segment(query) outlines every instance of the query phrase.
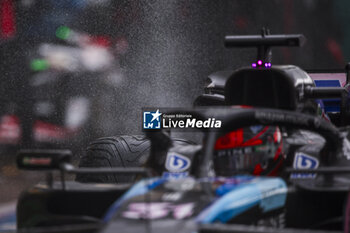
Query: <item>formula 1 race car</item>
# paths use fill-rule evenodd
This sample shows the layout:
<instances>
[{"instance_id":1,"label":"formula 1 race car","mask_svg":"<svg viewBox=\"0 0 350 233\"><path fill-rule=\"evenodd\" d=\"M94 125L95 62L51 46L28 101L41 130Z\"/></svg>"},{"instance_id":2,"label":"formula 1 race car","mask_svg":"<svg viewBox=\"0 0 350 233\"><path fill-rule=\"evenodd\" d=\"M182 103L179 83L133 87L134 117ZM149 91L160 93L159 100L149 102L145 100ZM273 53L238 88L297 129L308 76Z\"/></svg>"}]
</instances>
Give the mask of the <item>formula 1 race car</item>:
<instances>
[{"instance_id":1,"label":"formula 1 race car","mask_svg":"<svg viewBox=\"0 0 350 233\"><path fill-rule=\"evenodd\" d=\"M206 79L205 92L194 101L194 106L225 106L240 105L256 107L266 107L308 113L312 115L320 115L337 126L344 126L349 124L349 65L345 71L330 72L320 71L312 71L306 72L296 66L290 65L272 65L271 47L276 46L302 46L306 39L301 35L268 35L267 31L263 29L263 34L254 36L226 36L225 41L226 47L258 47L258 53L257 60L251 66L241 68L237 70L221 71L212 74ZM90 144L80 162L80 167L121 167L140 166L144 165L150 151L150 141L143 135L123 135L97 139ZM77 181L84 182L111 183L132 182L134 177L129 176L103 175L91 175L81 174L77 176ZM296 136L296 140L301 144L307 142L311 136L304 133ZM175 143L192 145L193 142L184 138L180 139L176 138ZM261 131L253 132L251 139ZM294 155L288 156L292 162Z\"/></svg>"},{"instance_id":2,"label":"formula 1 race car","mask_svg":"<svg viewBox=\"0 0 350 233\"><path fill-rule=\"evenodd\" d=\"M282 232L303 232L302 228L313 232L342 231L349 232L349 166L350 148L346 130L340 130L331 123L319 117L292 111L260 108L216 108L189 110L184 109L179 111L203 120L213 117L222 122L222 128L203 131L204 141L203 146L191 145L175 146L167 133L161 130L146 132L151 142L151 153L148 160L149 168L74 168L69 162L69 151L22 151L17 158L17 163L20 168L48 171L60 170L62 182L53 182L50 174L46 184L40 184L23 193L18 202L17 211L17 229L32 232L107 232ZM215 145L218 137L233 130L254 125L274 125L284 128L309 130L319 134L325 139L317 159L305 154L299 157L301 164L313 164L316 160L319 166L284 167L280 177L249 176L256 163L269 163L272 154L266 148L256 147L255 159L237 151L228 156L223 156L215 152ZM82 174L126 174L151 176L159 172L158 166L171 158L178 161L172 165L178 168L171 172L186 171L189 175L178 178L167 176L144 179L131 186L127 184L84 184L72 181L65 181L65 173ZM314 145L310 145L310 151L315 151ZM292 152L296 148L288 147Z\"/></svg>"},{"instance_id":3,"label":"formula 1 race car","mask_svg":"<svg viewBox=\"0 0 350 233\"><path fill-rule=\"evenodd\" d=\"M82 158L81 168L77 169L68 164L69 153L60 151L29 151L21 153L18 158L18 167L37 169L60 169L62 183L53 182L49 174L47 184L41 184L22 194L17 207L17 225L19 229L50 227L50 231L67 232L93 231L114 232L118 229L133 232L137 231L160 232L170 228L177 232L219 232L245 232L249 230L245 225L270 226L265 232L273 232L279 227L303 229L326 229L337 230L348 229L347 191L348 187L347 176L348 170L349 144L347 138L347 128L337 129L328 119L327 115L318 116L318 104L315 99L335 99L340 112L329 118L339 125L347 125L348 105L348 86L332 87L316 87L310 75L295 66L270 66L270 45L301 45L303 36L297 35L264 35L260 36L227 38L227 42L242 46L259 46L258 60L250 67L240 69L232 73L224 83L221 94L214 91L196 101L197 105L245 105L238 108L227 107L222 108L214 107L202 110L183 110L201 120L212 116L223 121L221 130L204 132L203 146L185 140L173 139L161 131L147 133L148 139L132 136L128 136L98 140L92 144L86 157ZM120 182L132 182L142 175L163 176L141 181L133 186ZM63 175L67 172L77 174L77 182L66 182ZM215 223L244 224L243 229L227 227ZM246 132L238 129L249 129L253 134L245 138ZM96 182L100 184L85 184L80 182ZM211 82L207 89L216 87ZM274 109L262 109L258 107L268 107ZM263 230L255 227L252 231ZM225 135L234 132L232 137ZM263 177L270 174L276 177ZM120 184L101 184L111 182ZM142 165L147 168L134 167Z\"/></svg>"}]
</instances>

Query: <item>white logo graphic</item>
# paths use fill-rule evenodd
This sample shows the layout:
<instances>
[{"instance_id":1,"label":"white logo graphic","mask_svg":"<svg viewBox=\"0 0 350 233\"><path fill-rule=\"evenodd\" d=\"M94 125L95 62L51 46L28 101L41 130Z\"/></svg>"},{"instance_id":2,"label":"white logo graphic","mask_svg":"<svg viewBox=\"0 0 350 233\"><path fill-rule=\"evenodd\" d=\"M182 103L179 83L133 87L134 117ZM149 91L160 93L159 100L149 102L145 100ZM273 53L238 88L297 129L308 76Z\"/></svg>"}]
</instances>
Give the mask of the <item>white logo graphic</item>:
<instances>
[{"instance_id":1,"label":"white logo graphic","mask_svg":"<svg viewBox=\"0 0 350 233\"><path fill-rule=\"evenodd\" d=\"M151 121L152 122L155 120L160 121L159 118L160 115L161 117L161 113L159 113L159 109L156 109L158 110L154 113L151 113L151 114L153 117Z\"/></svg>"}]
</instances>

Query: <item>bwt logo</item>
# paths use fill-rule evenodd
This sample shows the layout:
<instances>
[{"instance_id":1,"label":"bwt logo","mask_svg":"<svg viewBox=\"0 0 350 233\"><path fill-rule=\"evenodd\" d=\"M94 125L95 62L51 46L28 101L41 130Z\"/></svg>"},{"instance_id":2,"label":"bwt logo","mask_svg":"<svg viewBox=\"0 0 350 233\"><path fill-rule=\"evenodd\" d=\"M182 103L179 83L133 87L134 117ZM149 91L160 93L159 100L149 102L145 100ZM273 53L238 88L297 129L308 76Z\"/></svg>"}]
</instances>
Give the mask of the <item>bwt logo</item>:
<instances>
[{"instance_id":1,"label":"bwt logo","mask_svg":"<svg viewBox=\"0 0 350 233\"><path fill-rule=\"evenodd\" d=\"M146 129L160 129L161 127L161 114L163 113L159 113L159 109L155 112L144 112L143 115L143 128Z\"/></svg>"},{"instance_id":2,"label":"bwt logo","mask_svg":"<svg viewBox=\"0 0 350 233\"><path fill-rule=\"evenodd\" d=\"M190 159L182 155L169 152L167 155L166 161L166 165L165 166L168 171L173 172L181 172L185 171L190 167L191 163Z\"/></svg>"},{"instance_id":3,"label":"bwt logo","mask_svg":"<svg viewBox=\"0 0 350 233\"><path fill-rule=\"evenodd\" d=\"M312 156L302 153L296 153L294 160L293 167L297 169L314 169L318 168L319 164L319 163L318 159ZM316 175L315 173L309 173L303 174L299 173L292 173L291 176L292 180L294 178L302 179L300 178L309 178L313 179L317 176Z\"/></svg>"},{"instance_id":4,"label":"bwt logo","mask_svg":"<svg viewBox=\"0 0 350 233\"><path fill-rule=\"evenodd\" d=\"M308 154L298 153L297 153L295 157L293 167L297 169L314 169L318 167L319 163L318 159L315 158L315 157L307 155Z\"/></svg>"}]
</instances>

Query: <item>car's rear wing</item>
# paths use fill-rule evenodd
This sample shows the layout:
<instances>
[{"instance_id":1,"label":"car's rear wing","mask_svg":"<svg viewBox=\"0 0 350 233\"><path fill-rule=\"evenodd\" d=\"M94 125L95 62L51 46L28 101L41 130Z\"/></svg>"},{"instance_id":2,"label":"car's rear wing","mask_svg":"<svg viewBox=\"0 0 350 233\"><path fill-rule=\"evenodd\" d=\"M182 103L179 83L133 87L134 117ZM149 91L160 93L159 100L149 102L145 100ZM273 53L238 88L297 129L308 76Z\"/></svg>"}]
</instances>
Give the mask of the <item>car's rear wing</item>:
<instances>
[{"instance_id":1,"label":"car's rear wing","mask_svg":"<svg viewBox=\"0 0 350 233\"><path fill-rule=\"evenodd\" d=\"M274 35L264 34L262 35L231 35L225 36L225 46L228 47L244 47L267 46L295 46L299 47L303 45L305 43L306 39L302 34L276 34Z\"/></svg>"},{"instance_id":2,"label":"car's rear wing","mask_svg":"<svg viewBox=\"0 0 350 233\"><path fill-rule=\"evenodd\" d=\"M261 35L231 35L225 36L225 47L257 47L258 51L257 57L257 61L270 62L272 58L271 47L281 46L296 47L301 47L306 42L306 38L301 34L279 34L271 35L268 29L263 28Z\"/></svg>"}]
</instances>

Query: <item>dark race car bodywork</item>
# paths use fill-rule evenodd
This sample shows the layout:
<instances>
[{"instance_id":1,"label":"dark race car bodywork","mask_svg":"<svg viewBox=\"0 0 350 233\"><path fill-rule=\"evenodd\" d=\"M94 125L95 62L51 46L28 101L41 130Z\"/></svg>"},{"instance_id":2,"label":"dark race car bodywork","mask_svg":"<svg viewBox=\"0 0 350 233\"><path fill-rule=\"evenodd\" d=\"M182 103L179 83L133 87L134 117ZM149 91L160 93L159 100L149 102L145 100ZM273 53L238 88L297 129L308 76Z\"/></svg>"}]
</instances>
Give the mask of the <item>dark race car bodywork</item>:
<instances>
[{"instance_id":1,"label":"dark race car bodywork","mask_svg":"<svg viewBox=\"0 0 350 233\"><path fill-rule=\"evenodd\" d=\"M334 124L343 126L349 124L348 120L349 110L349 86L346 71L314 71L306 72L295 66L277 66L275 65L266 70L258 70L255 68L247 67L236 70L229 70L216 72L208 76L205 85L205 93L198 97L194 102L194 106L213 106L236 105L246 105L268 107L301 111L312 111L330 118ZM319 89L319 93L310 90L314 88ZM266 97L266 93L272 93ZM282 84L283 79L286 81Z\"/></svg>"}]
</instances>

